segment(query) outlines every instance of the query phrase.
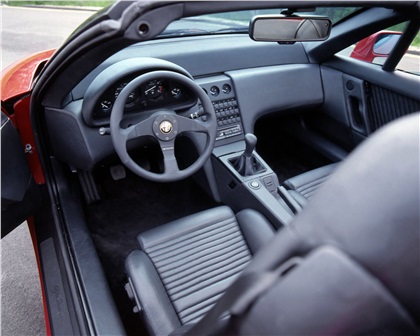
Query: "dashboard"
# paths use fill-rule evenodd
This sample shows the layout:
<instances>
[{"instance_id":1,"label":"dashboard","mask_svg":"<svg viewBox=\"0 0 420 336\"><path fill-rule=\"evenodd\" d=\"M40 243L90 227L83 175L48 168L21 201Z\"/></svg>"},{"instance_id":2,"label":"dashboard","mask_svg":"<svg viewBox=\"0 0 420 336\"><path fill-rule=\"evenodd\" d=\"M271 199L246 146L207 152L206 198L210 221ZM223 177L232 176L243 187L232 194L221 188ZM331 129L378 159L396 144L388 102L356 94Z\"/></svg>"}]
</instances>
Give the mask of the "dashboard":
<instances>
[{"instance_id":1,"label":"dashboard","mask_svg":"<svg viewBox=\"0 0 420 336\"><path fill-rule=\"evenodd\" d=\"M44 102L45 116L53 151L57 158L74 168L89 171L102 161L116 153L110 135L100 133L101 129L109 127L110 114L116 99L126 85L133 79L145 73L153 71L168 71L180 73L195 81L208 95L215 109L217 121L216 147L242 140L245 133L252 132L256 120L264 114L308 106L316 106L323 102L323 94L320 67L309 63L301 44L287 45L279 45L275 43L258 43L242 35L173 38L144 42L125 48L99 65L71 90L60 106ZM147 116L161 109L169 109L185 116L201 111L200 103L195 95L177 82L159 76L141 84L130 94L125 106L124 116L128 121Z\"/></svg>"}]
</instances>

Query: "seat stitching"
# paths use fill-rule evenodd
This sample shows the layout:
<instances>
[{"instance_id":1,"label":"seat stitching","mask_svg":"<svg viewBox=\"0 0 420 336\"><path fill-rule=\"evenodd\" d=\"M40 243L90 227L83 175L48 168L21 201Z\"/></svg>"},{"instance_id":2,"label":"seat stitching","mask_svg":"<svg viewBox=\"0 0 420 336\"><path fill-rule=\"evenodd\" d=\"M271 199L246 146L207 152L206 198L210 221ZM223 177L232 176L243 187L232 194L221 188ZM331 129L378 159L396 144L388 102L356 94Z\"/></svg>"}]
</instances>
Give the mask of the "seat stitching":
<instances>
[{"instance_id":1,"label":"seat stitching","mask_svg":"<svg viewBox=\"0 0 420 336\"><path fill-rule=\"evenodd\" d=\"M241 242L236 243L222 248L203 256L197 258L191 261L191 263L180 266L175 267L161 272L162 277L169 278L175 275L182 276L185 271L191 270L207 262L218 258L222 256L229 256L238 253L238 246ZM246 250L248 253L250 251Z\"/></svg>"},{"instance_id":2,"label":"seat stitching","mask_svg":"<svg viewBox=\"0 0 420 336\"><path fill-rule=\"evenodd\" d=\"M164 256L158 260L152 257L151 258L157 267L161 269L168 265L181 260L185 260L183 264L187 262L192 258L194 259L194 256L203 251L210 248L222 245L228 241L235 243L239 241L237 240L242 240L243 238L234 232L232 232L225 236L219 237L209 240L201 245L195 246L189 250L184 250L180 253L176 254L172 254L172 257L168 257Z\"/></svg>"},{"instance_id":3,"label":"seat stitching","mask_svg":"<svg viewBox=\"0 0 420 336\"><path fill-rule=\"evenodd\" d=\"M190 230L190 231L182 234L175 238L166 240L164 246L157 246L163 244L163 242L156 245L147 246L144 250L149 254L154 254L152 255L156 256L160 255L158 251L163 250L164 252L168 251L168 249L174 245L181 244L183 243L188 244L188 240L195 239L193 238L201 236L204 234L209 233L215 231L223 231L227 227L231 227L237 225L237 223L234 219L229 222L225 221L220 223L215 223L215 224L208 227L207 226L203 228ZM216 224L221 224L219 225L216 226Z\"/></svg>"},{"instance_id":4,"label":"seat stitching","mask_svg":"<svg viewBox=\"0 0 420 336\"><path fill-rule=\"evenodd\" d=\"M168 291L169 294L174 301L187 296L198 292L209 285L213 285L222 281L240 272L245 266L249 262L250 258L244 261L231 270L224 272L226 274L220 274L210 279L205 280L195 285L190 287L186 290L179 290L174 292ZM226 278L221 277L222 275ZM212 280L213 282L209 281Z\"/></svg>"},{"instance_id":5,"label":"seat stitching","mask_svg":"<svg viewBox=\"0 0 420 336\"><path fill-rule=\"evenodd\" d=\"M229 224L233 223L237 223L235 217L230 217L225 219L211 223L207 223L201 227L199 226L195 228L191 228L172 237L162 239L158 242L153 242L149 244L146 248L150 251L154 251L159 249L163 249L177 242L180 242L191 237L198 235L202 232L212 231L214 229L213 226L222 227Z\"/></svg>"},{"instance_id":6,"label":"seat stitching","mask_svg":"<svg viewBox=\"0 0 420 336\"><path fill-rule=\"evenodd\" d=\"M244 250L238 253L239 257L235 255L230 258L224 259L202 268L195 271L191 273L176 281L169 281L165 278L164 281L168 290L174 290L179 287L184 286L193 285L198 281L202 281L220 273L218 272L224 272L223 268L230 265L235 265L245 259L250 260L250 255L248 254L243 255L243 253L248 251ZM219 267L202 275L196 274L207 270L218 264Z\"/></svg>"}]
</instances>

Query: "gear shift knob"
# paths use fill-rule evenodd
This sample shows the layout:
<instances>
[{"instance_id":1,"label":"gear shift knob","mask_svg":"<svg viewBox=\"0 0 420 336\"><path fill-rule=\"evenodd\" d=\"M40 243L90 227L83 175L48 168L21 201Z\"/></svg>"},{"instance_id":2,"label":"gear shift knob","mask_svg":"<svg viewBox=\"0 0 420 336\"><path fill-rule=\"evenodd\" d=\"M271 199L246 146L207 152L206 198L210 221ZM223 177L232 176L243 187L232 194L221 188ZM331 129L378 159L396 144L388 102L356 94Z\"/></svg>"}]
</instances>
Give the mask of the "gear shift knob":
<instances>
[{"instance_id":1,"label":"gear shift knob","mask_svg":"<svg viewBox=\"0 0 420 336\"><path fill-rule=\"evenodd\" d=\"M245 139L246 147L244 152L243 155L247 157L251 157L252 155L252 153L255 149L257 142L257 138L254 134L248 133L245 135Z\"/></svg>"}]
</instances>

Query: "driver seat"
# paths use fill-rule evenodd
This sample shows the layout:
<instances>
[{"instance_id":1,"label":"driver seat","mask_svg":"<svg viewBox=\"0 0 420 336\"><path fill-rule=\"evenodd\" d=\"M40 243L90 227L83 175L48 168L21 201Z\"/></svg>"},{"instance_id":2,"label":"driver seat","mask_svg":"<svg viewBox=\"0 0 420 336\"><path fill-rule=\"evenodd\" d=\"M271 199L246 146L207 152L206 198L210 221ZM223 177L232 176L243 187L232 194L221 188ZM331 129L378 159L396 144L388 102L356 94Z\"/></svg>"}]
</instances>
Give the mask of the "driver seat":
<instances>
[{"instance_id":1,"label":"driver seat","mask_svg":"<svg viewBox=\"0 0 420 336\"><path fill-rule=\"evenodd\" d=\"M303 335L346 334L418 335L420 322L420 285L419 150L419 113L401 119L377 132L345 160L292 223L273 236L271 227L262 215L252 210L240 211L236 216L224 206L179 220L139 235L142 251L133 251L126 260L126 269L133 295L142 312L151 335L185 334L192 335L216 334ZM231 246L235 261L230 262L223 246ZM187 275L195 271L194 266L200 271L191 277ZM223 236L227 239L221 244L217 243Z\"/></svg>"},{"instance_id":2,"label":"driver seat","mask_svg":"<svg viewBox=\"0 0 420 336\"><path fill-rule=\"evenodd\" d=\"M253 210L243 210L235 215L229 207L223 206L180 219L141 234L137 237L142 251L133 251L126 260L126 268L134 294L137 307L142 310L149 330L152 335L166 335L183 325L197 322L217 301L251 260L253 254L273 237L275 233L274 229L264 216Z\"/></svg>"}]
</instances>

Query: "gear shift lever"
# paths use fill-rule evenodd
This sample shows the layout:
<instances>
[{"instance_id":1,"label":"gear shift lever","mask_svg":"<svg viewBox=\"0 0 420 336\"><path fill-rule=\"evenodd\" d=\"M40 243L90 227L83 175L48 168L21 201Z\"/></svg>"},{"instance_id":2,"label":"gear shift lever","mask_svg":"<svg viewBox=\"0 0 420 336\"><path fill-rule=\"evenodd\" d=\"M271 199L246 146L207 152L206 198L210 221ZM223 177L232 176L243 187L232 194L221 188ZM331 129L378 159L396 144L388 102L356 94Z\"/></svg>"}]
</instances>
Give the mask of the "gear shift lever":
<instances>
[{"instance_id":1,"label":"gear shift lever","mask_svg":"<svg viewBox=\"0 0 420 336\"><path fill-rule=\"evenodd\" d=\"M231 162L234 168L243 176L251 176L260 172L264 170L264 168L261 164L253 154L256 146L257 140L256 135L248 133L245 136L245 141L246 145L245 150L242 155L237 158L232 160Z\"/></svg>"},{"instance_id":2,"label":"gear shift lever","mask_svg":"<svg viewBox=\"0 0 420 336\"><path fill-rule=\"evenodd\" d=\"M245 140L246 146L245 150L243 154L246 157L251 157L252 155L252 153L255 149L257 142L257 138L254 134L248 133L245 136Z\"/></svg>"}]
</instances>

